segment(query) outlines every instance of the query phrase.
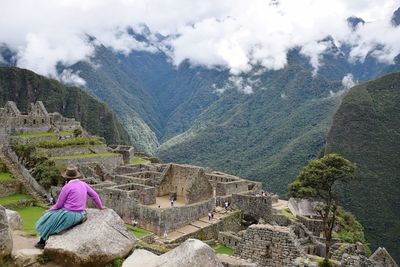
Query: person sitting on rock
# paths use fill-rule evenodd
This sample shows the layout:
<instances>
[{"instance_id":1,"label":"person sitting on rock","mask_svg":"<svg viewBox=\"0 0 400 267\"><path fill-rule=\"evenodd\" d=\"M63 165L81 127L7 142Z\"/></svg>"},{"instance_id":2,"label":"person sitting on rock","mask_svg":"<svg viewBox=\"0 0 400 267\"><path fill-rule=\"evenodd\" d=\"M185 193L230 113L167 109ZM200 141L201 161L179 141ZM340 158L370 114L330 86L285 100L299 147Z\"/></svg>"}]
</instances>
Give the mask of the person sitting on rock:
<instances>
[{"instance_id":1,"label":"person sitting on rock","mask_svg":"<svg viewBox=\"0 0 400 267\"><path fill-rule=\"evenodd\" d=\"M61 176L68 182L62 188L57 201L55 205L46 212L36 223L36 230L40 236L40 240L34 247L43 249L49 236L57 234L85 221L86 219L86 212L87 194L93 200L98 209L104 209L100 198L96 192L86 183L80 180L81 175L74 165L70 165Z\"/></svg>"}]
</instances>

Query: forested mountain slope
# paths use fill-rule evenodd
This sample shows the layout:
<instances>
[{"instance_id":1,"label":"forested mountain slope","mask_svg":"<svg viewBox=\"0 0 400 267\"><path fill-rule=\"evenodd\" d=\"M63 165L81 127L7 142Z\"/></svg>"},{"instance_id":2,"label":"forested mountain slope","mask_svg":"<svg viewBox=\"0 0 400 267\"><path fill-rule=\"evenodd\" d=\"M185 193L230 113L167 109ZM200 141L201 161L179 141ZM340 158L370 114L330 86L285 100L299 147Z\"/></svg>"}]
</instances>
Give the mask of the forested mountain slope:
<instances>
[{"instance_id":1,"label":"forested mountain slope","mask_svg":"<svg viewBox=\"0 0 400 267\"><path fill-rule=\"evenodd\" d=\"M299 169L309 160L318 156L322 149L331 118L336 109L338 97L330 97L330 91L336 92L342 89L341 83L329 81L318 75L313 77L309 70L299 65L291 65L282 70L266 72L257 78L259 83L252 94L245 94L232 89L226 92L197 118L193 125L188 131L169 140L160 147L159 154L164 160L170 161L199 164L234 173L247 178L264 182L266 189L285 194L288 183L297 175Z\"/></svg>"},{"instance_id":2,"label":"forested mountain slope","mask_svg":"<svg viewBox=\"0 0 400 267\"><path fill-rule=\"evenodd\" d=\"M364 225L367 238L373 245L379 244L385 246L399 261L400 250L399 241L400 225L400 169L400 73L393 73L373 81L353 87L344 98L334 118L327 140L326 153L334 152L339 153L356 163L358 167L355 180L341 188L342 196L346 209L351 210Z\"/></svg>"},{"instance_id":3,"label":"forested mountain slope","mask_svg":"<svg viewBox=\"0 0 400 267\"><path fill-rule=\"evenodd\" d=\"M67 117L72 117L81 122L83 127L87 129L90 133L105 137L108 143L117 143L130 144L130 139L127 133L114 114L105 104L100 102L80 89L75 87L67 87L55 80L49 79L24 69L4 67L0 67L0 106L4 105L6 101L15 101L22 112L27 110L29 103L37 101L42 101L49 112L58 112Z\"/></svg>"}]
</instances>

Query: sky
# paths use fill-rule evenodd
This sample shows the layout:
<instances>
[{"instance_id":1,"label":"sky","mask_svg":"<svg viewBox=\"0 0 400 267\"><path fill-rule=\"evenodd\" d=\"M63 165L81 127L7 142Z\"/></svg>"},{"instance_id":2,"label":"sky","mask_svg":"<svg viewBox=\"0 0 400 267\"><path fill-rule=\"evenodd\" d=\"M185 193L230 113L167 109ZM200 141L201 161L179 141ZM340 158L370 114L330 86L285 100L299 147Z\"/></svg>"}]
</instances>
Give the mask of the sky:
<instances>
[{"instance_id":1,"label":"sky","mask_svg":"<svg viewBox=\"0 0 400 267\"><path fill-rule=\"evenodd\" d=\"M350 44L352 48L350 61L364 60L368 52L379 44L384 48L373 56L384 62L391 63L396 55L400 53L400 27L393 27L390 22L392 14L400 5L400 0L333 0L329 1L313 0L71 0L0 0L0 43L12 49L16 54L17 65L47 76L77 83L84 83L77 74L69 71L59 74L56 69L57 62L68 66L82 60L90 61L96 45L101 43L117 52L127 54L135 50L144 50L154 53L161 50L168 54L173 64L178 65L184 60L188 60L194 65L202 65L209 68L218 67L228 68L233 75L250 71L254 65L276 70L285 67L287 50L301 46L301 53L307 56L316 70L319 65L319 57L330 45L320 41L330 35L338 46L343 43ZM144 24L153 33L148 36L152 43L139 42L127 33L128 26L141 33ZM346 19L351 16L361 17L367 22L353 30L348 26ZM155 32L169 37L160 41L154 36ZM88 43L88 35L97 38L95 43Z\"/></svg>"}]
</instances>

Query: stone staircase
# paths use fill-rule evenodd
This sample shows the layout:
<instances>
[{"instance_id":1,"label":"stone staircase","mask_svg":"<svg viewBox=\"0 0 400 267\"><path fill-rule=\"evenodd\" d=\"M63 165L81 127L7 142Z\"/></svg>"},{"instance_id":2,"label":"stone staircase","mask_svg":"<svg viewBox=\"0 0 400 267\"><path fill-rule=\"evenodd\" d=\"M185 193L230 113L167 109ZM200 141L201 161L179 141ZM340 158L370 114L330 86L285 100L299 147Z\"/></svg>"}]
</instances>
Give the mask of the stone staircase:
<instances>
[{"instance_id":1,"label":"stone staircase","mask_svg":"<svg viewBox=\"0 0 400 267\"><path fill-rule=\"evenodd\" d=\"M40 203L42 203L47 200L42 195L42 194L36 190L34 188L23 176L22 172L21 174L20 166L17 165L20 163L16 163L9 158L4 152L3 147L0 147L0 159L6 163L9 172L21 183L23 187L27 192L30 195L37 201Z\"/></svg>"},{"instance_id":2,"label":"stone staircase","mask_svg":"<svg viewBox=\"0 0 400 267\"><path fill-rule=\"evenodd\" d=\"M229 216L232 213L228 212L214 212L214 218L209 221L207 216L198 219L198 220L194 221L187 225L167 233L167 236L156 236L155 240L164 243L175 243L180 242L180 240L186 239L197 232L205 228L218 223L225 217Z\"/></svg>"}]
</instances>

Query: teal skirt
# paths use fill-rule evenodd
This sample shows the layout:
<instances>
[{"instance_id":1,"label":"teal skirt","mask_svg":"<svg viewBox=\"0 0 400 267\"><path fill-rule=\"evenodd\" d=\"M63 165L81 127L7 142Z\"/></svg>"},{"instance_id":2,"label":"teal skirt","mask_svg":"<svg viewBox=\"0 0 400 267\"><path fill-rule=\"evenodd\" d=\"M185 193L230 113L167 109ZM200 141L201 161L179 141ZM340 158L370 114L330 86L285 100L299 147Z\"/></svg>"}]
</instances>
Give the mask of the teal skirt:
<instances>
[{"instance_id":1,"label":"teal skirt","mask_svg":"<svg viewBox=\"0 0 400 267\"><path fill-rule=\"evenodd\" d=\"M61 210L50 211L46 212L36 223L36 230L37 232L43 240L48 240L49 236L54 235L73 227L74 225L79 224L83 220L86 215L86 211L78 212L72 212L60 209Z\"/></svg>"}]
</instances>

